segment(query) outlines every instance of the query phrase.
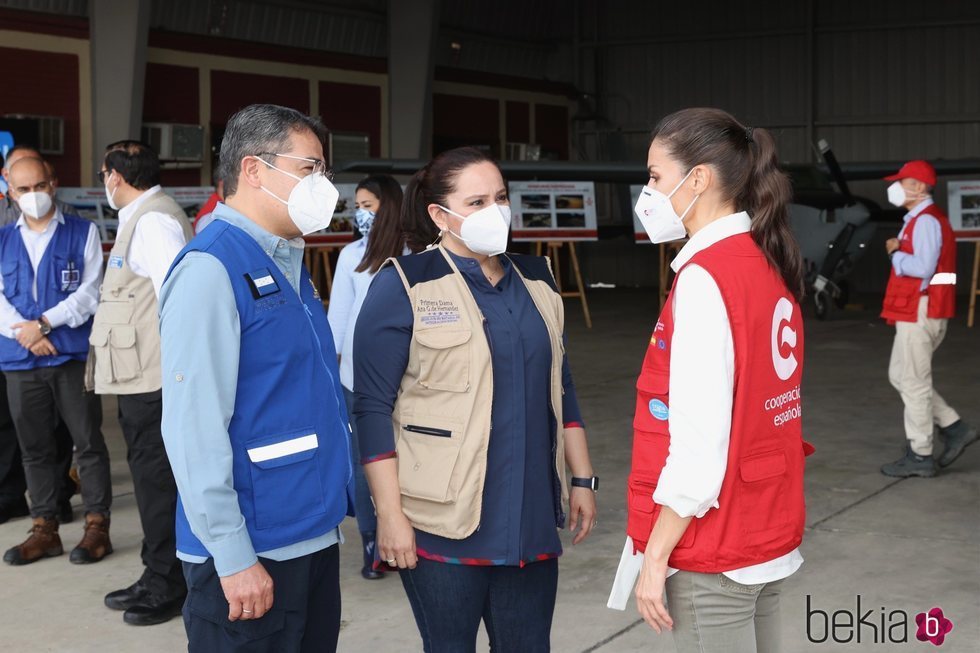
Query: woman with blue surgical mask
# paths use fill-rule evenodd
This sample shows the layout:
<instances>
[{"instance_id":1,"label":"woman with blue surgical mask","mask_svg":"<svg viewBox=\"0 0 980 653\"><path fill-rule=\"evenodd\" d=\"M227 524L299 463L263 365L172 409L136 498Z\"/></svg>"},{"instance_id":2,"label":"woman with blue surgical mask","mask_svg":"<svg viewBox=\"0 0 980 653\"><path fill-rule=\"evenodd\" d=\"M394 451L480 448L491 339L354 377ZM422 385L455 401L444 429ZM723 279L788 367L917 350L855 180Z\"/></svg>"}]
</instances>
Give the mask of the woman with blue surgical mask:
<instances>
[{"instance_id":1,"label":"woman with blue surgical mask","mask_svg":"<svg viewBox=\"0 0 980 653\"><path fill-rule=\"evenodd\" d=\"M349 412L352 408L353 394L353 347L355 326L360 309L375 274L388 258L408 254L399 219L403 195L402 188L395 179L387 175L374 175L366 178L357 185L355 196L355 225L362 237L344 246L339 255L331 291L328 318L340 360L340 377ZM356 425L352 423L352 462L355 474L355 512L362 539L363 562L360 575L369 580L384 578L384 572L373 568L375 549L377 522L368 487L358 453L358 435Z\"/></svg>"},{"instance_id":2,"label":"woman with blue surgical mask","mask_svg":"<svg viewBox=\"0 0 980 653\"><path fill-rule=\"evenodd\" d=\"M563 306L546 258L505 253L511 221L507 189L498 167L487 155L473 148L460 148L440 154L413 177L406 191L401 222L419 238L427 221L437 233L427 251L393 261L378 273L361 308L354 340L354 422L359 434L362 460L377 509L379 566L399 571L426 651L473 651L481 622L485 622L492 651L548 651L562 546L557 531L567 524L577 544L587 537L595 524L595 478L563 344Z\"/></svg>"}]
</instances>

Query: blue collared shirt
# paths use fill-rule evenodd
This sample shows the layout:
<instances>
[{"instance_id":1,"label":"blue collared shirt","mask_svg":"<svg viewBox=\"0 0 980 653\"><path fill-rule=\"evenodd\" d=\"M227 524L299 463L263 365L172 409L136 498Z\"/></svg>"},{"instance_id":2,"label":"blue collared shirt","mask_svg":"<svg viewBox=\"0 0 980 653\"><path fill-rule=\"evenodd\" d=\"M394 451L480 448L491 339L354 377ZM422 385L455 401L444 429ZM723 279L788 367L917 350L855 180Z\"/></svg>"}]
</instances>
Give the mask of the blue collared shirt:
<instances>
[{"instance_id":1,"label":"blue collared shirt","mask_svg":"<svg viewBox=\"0 0 980 653\"><path fill-rule=\"evenodd\" d=\"M191 531L212 554L218 576L228 576L253 566L259 556L280 562L323 550L341 540L339 528L319 537L274 550L254 552L233 485L232 452L228 428L234 410L240 357L240 324L234 292L225 267L215 256L202 252L187 252L163 286L160 295L164 406L163 437ZM247 232L274 261L296 292L301 276L304 242L298 238L289 241L269 233L229 206L218 203L214 216ZM200 564L207 559L177 551L179 559ZM193 383L195 392L173 392L175 383Z\"/></svg>"},{"instance_id":2,"label":"blue collared shirt","mask_svg":"<svg viewBox=\"0 0 980 653\"><path fill-rule=\"evenodd\" d=\"M898 237L901 238L909 222L914 218L918 217L912 235L914 254L896 252L892 257L892 265L897 275L921 278L922 282L921 290L926 290L937 269L942 245L942 234L941 227L937 219L929 214L922 214L922 210L933 204L932 198L927 198L911 209L904 217L904 226Z\"/></svg>"},{"instance_id":3,"label":"blue collared shirt","mask_svg":"<svg viewBox=\"0 0 980 653\"><path fill-rule=\"evenodd\" d=\"M488 282L477 260L451 255L485 319L491 352L494 395L491 412L492 422L480 525L477 531L463 540L452 540L416 530L416 542L420 557L462 564L518 565L561 554L561 544L557 533L555 484L552 445L554 421L549 402L552 355L547 327L508 258L499 258L505 274L495 287ZM414 322L411 304L396 270L390 267L379 271L360 310L354 338L354 416L363 460L390 454L395 448L391 414L407 363ZM581 419L567 360L562 360L564 395L554 399L562 402L564 426L581 426Z\"/></svg>"}]
</instances>

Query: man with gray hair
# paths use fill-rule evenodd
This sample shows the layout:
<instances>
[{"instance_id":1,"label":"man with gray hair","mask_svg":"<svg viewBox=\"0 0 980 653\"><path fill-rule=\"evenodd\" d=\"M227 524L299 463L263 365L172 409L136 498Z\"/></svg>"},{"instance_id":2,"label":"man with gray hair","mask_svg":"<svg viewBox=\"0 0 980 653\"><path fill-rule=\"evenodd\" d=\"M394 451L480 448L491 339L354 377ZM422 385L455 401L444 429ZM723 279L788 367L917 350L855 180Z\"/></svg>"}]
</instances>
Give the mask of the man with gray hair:
<instances>
[{"instance_id":1,"label":"man with gray hair","mask_svg":"<svg viewBox=\"0 0 980 653\"><path fill-rule=\"evenodd\" d=\"M251 105L232 116L221 144L219 171L226 197L214 210L215 221L179 254L160 293L164 404L163 435L178 487L177 546L188 588L184 618L191 651L336 651L340 618L338 528L351 506L350 434L333 341L320 297L303 265L304 235L330 226L338 195L323 160L324 128L320 122L294 110L274 105Z\"/></svg>"}]
</instances>

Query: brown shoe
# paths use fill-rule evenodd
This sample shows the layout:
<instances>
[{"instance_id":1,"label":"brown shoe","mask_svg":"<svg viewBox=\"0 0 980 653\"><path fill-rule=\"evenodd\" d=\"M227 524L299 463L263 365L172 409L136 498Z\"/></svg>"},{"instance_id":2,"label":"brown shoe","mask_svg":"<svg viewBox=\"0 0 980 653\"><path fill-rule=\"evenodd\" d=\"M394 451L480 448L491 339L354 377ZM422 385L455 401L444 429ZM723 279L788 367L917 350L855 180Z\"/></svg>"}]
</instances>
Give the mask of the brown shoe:
<instances>
[{"instance_id":1,"label":"brown shoe","mask_svg":"<svg viewBox=\"0 0 980 653\"><path fill-rule=\"evenodd\" d=\"M46 557L53 557L61 555L63 551L62 543L58 531L58 522L54 519L50 519L42 517L33 518L33 525L30 531L30 537L21 544L10 549L4 554L3 561L13 565L23 565L31 563Z\"/></svg>"},{"instance_id":2,"label":"brown shoe","mask_svg":"<svg viewBox=\"0 0 980 653\"><path fill-rule=\"evenodd\" d=\"M70 554L69 561L74 564L88 564L98 562L113 551L109 535L110 520L108 516L98 513L86 513L85 518L85 528L83 538Z\"/></svg>"}]
</instances>

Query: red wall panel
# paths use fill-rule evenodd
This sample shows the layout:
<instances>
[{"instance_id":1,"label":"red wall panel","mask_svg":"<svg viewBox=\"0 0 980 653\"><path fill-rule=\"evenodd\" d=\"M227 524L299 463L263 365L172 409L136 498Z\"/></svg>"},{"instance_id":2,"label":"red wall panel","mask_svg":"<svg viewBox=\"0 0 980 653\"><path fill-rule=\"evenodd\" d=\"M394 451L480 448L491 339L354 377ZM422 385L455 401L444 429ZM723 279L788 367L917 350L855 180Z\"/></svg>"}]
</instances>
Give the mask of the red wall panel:
<instances>
[{"instance_id":1,"label":"red wall panel","mask_svg":"<svg viewBox=\"0 0 980 653\"><path fill-rule=\"evenodd\" d=\"M152 63L147 63L144 88L143 122L159 122L193 124L199 124L199 72L198 68Z\"/></svg>"},{"instance_id":2,"label":"red wall panel","mask_svg":"<svg viewBox=\"0 0 980 653\"><path fill-rule=\"evenodd\" d=\"M535 107L535 116L536 142L542 146L542 158L555 157L560 160L567 160L569 156L568 148L569 138L569 115L567 106L538 104Z\"/></svg>"},{"instance_id":3,"label":"red wall panel","mask_svg":"<svg viewBox=\"0 0 980 653\"><path fill-rule=\"evenodd\" d=\"M64 121L64 153L60 155L46 155L57 170L61 186L74 186L91 184L94 180L80 180L80 173L79 68L78 59L76 55L0 47L0 60L8 74L7 83L0 95L0 115L21 114L61 117Z\"/></svg>"},{"instance_id":4,"label":"red wall panel","mask_svg":"<svg viewBox=\"0 0 980 653\"><path fill-rule=\"evenodd\" d=\"M248 105L256 103L270 103L290 107L307 114L310 106L309 83L304 79L222 71L211 71L211 124L223 127L234 113Z\"/></svg>"},{"instance_id":5,"label":"red wall panel","mask_svg":"<svg viewBox=\"0 0 980 653\"><path fill-rule=\"evenodd\" d=\"M322 119L327 128L334 131L350 131L367 133L370 138L370 153L372 157L380 157L381 149L381 127L382 115L380 87L336 82L319 82L319 106Z\"/></svg>"},{"instance_id":6,"label":"red wall panel","mask_svg":"<svg viewBox=\"0 0 980 653\"><path fill-rule=\"evenodd\" d=\"M489 145L493 156L500 157L499 110L499 102L494 99L478 98L440 94L433 94L433 146L434 154L456 147L468 145Z\"/></svg>"}]
</instances>

